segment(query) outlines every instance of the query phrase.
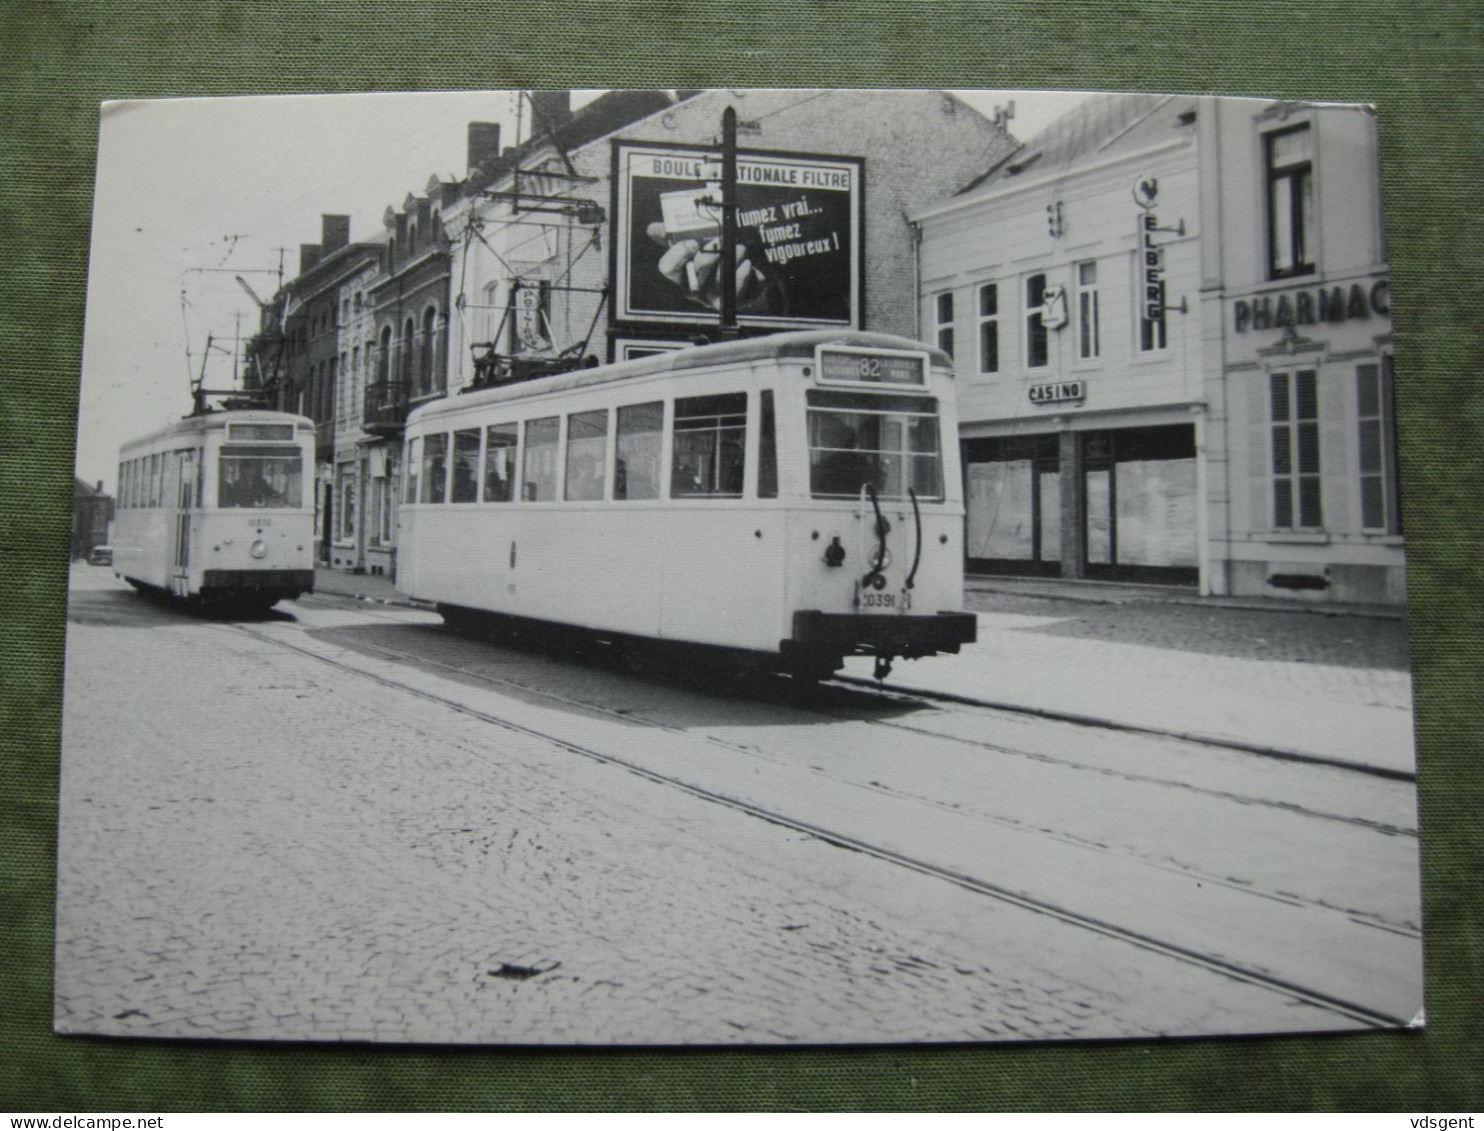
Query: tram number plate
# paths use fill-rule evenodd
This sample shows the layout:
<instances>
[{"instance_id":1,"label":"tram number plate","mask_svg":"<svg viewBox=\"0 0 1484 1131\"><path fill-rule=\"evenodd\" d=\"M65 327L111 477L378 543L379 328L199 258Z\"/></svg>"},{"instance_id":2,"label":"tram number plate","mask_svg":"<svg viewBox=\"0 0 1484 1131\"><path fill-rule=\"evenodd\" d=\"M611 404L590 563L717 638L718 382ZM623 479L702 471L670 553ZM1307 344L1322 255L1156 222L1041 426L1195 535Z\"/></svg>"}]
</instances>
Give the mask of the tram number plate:
<instances>
[{"instance_id":1,"label":"tram number plate","mask_svg":"<svg viewBox=\"0 0 1484 1131\"><path fill-rule=\"evenodd\" d=\"M860 594L861 607L864 611L876 613L889 612L904 612L910 609L911 602L910 593L906 592L878 591L867 589Z\"/></svg>"}]
</instances>

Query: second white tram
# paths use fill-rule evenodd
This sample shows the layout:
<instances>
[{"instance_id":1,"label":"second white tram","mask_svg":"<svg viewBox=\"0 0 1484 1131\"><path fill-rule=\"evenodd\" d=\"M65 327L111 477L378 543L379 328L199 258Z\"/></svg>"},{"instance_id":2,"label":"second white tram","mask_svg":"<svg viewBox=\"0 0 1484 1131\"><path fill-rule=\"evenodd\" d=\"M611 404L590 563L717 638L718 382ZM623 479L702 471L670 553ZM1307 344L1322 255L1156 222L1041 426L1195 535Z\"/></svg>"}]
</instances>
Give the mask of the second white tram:
<instances>
[{"instance_id":1,"label":"second white tram","mask_svg":"<svg viewBox=\"0 0 1484 1131\"><path fill-rule=\"evenodd\" d=\"M803 332L705 346L455 396L415 410L407 424L397 586L407 595L435 603L451 623L492 615L571 625L610 637L706 646L742 653L763 666L816 679L837 670L849 654L874 655L880 677L894 660L955 651L975 638L975 617L962 611L963 519L952 369L947 355L906 339L858 332Z\"/></svg>"},{"instance_id":2,"label":"second white tram","mask_svg":"<svg viewBox=\"0 0 1484 1131\"><path fill-rule=\"evenodd\" d=\"M314 424L305 417L264 410L237 410L195 414L121 448L112 540L114 573L139 588L218 607L258 611L313 590L314 510L312 491Z\"/></svg>"}]
</instances>

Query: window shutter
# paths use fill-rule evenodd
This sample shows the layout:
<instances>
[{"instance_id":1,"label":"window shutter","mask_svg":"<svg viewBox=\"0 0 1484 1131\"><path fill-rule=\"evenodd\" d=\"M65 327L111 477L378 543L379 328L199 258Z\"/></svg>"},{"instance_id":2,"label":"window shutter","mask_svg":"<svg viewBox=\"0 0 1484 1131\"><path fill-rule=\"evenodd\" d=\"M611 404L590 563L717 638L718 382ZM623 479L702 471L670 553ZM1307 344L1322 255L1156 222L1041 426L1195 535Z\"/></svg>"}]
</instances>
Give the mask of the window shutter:
<instances>
[{"instance_id":1,"label":"window shutter","mask_svg":"<svg viewBox=\"0 0 1484 1131\"><path fill-rule=\"evenodd\" d=\"M1351 434L1353 427L1346 422L1353 420L1353 370L1333 369L1327 372L1321 368L1318 378L1320 426L1320 463L1322 490L1323 528L1329 532L1358 531L1359 525L1357 492L1358 482L1358 456Z\"/></svg>"},{"instance_id":2,"label":"window shutter","mask_svg":"<svg viewBox=\"0 0 1484 1131\"><path fill-rule=\"evenodd\" d=\"M1241 386L1247 400L1248 442L1247 471L1251 529L1259 531L1272 529L1272 496L1271 453L1270 374L1259 372Z\"/></svg>"}]
</instances>

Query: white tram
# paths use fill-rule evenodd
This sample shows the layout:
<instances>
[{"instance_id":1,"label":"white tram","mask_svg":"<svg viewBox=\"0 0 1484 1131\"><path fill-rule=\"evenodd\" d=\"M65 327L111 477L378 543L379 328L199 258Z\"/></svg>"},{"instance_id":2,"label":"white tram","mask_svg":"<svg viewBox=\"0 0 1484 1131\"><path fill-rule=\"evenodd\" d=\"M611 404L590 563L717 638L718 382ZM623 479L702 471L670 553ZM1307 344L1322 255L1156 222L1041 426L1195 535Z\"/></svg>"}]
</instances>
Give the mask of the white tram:
<instances>
[{"instance_id":1,"label":"white tram","mask_svg":"<svg viewBox=\"0 0 1484 1131\"><path fill-rule=\"evenodd\" d=\"M514 617L573 626L607 637L708 646L744 653L754 663L812 678L827 676L852 654L875 655L880 677L893 660L954 651L975 638L975 619L962 611L963 516L952 371L947 355L906 339L858 332L802 332L711 345L466 393L419 408L408 419L397 584L408 596L436 603L449 623Z\"/></svg>"},{"instance_id":2,"label":"white tram","mask_svg":"<svg viewBox=\"0 0 1484 1131\"><path fill-rule=\"evenodd\" d=\"M121 448L112 541L114 573L137 588L246 611L260 610L313 589L314 512L312 490L306 490L305 473L313 470L314 424L307 418L262 409L195 414Z\"/></svg>"}]
</instances>

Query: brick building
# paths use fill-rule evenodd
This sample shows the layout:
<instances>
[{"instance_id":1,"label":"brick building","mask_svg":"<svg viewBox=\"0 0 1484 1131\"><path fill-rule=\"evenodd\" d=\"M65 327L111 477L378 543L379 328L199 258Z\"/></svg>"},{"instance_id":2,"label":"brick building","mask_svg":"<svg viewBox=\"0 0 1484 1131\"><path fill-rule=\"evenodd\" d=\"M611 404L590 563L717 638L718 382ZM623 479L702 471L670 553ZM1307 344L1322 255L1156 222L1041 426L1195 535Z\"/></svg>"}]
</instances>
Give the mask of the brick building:
<instances>
[{"instance_id":1,"label":"brick building","mask_svg":"<svg viewBox=\"0 0 1484 1131\"><path fill-rule=\"evenodd\" d=\"M94 548L108 543L110 523L113 517L113 497L104 492L102 480L91 485L75 477L70 555L72 560L86 560Z\"/></svg>"},{"instance_id":2,"label":"brick building","mask_svg":"<svg viewBox=\"0 0 1484 1131\"><path fill-rule=\"evenodd\" d=\"M699 254L683 269L666 265L679 243L715 244L722 112L731 105L739 116L739 237L748 267L738 302L743 334L833 324L917 336L916 234L903 213L942 199L1015 146L1007 132L950 94L932 91L712 90L678 92L614 92L570 115L559 91L536 103L539 131L477 191L468 193L444 216L459 264L450 339L450 390L472 383L481 351L537 363L580 352L613 360L686 345L715 330L717 298Z\"/></svg>"}]
</instances>

